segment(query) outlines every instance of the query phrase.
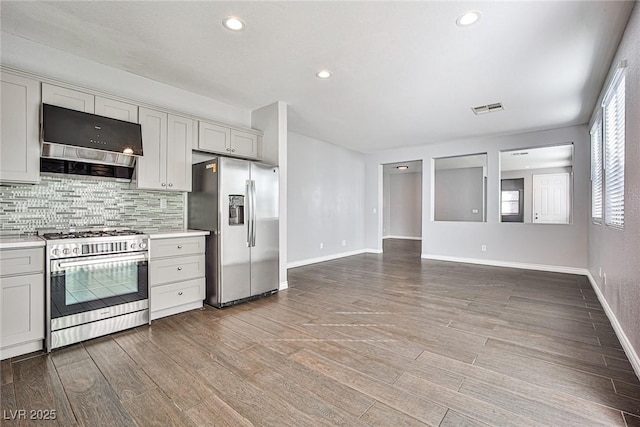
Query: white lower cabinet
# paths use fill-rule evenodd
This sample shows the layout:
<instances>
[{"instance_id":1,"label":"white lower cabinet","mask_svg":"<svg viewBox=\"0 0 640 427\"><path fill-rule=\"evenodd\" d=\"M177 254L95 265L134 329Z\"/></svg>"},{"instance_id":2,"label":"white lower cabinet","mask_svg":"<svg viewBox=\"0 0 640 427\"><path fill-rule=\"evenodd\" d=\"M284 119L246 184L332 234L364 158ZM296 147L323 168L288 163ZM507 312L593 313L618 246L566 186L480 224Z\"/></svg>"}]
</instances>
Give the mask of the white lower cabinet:
<instances>
[{"instance_id":1,"label":"white lower cabinet","mask_svg":"<svg viewBox=\"0 0 640 427\"><path fill-rule=\"evenodd\" d=\"M195 237L181 237L157 239L151 239L150 247L149 280L150 320L152 320L193 309L202 307L205 296L205 238L201 236Z\"/></svg>"},{"instance_id":2,"label":"white lower cabinet","mask_svg":"<svg viewBox=\"0 0 640 427\"><path fill-rule=\"evenodd\" d=\"M42 349L45 332L45 296L44 263L44 251L41 247L32 249L9 249L0 251L0 356L2 360Z\"/></svg>"}]
</instances>

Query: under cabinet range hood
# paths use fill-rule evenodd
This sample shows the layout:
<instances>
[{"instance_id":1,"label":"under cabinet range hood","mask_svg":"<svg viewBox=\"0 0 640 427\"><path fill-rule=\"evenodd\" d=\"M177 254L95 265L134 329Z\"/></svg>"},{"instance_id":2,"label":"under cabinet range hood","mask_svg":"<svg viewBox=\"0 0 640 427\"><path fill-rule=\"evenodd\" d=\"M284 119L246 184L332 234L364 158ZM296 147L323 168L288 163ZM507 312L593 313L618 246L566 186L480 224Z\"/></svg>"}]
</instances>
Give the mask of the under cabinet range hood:
<instances>
[{"instance_id":1,"label":"under cabinet range hood","mask_svg":"<svg viewBox=\"0 0 640 427\"><path fill-rule=\"evenodd\" d=\"M138 124L46 104L42 104L42 148L41 157L62 160L94 164L127 167L132 168L135 164L136 156L142 156L142 145L141 126Z\"/></svg>"}]
</instances>

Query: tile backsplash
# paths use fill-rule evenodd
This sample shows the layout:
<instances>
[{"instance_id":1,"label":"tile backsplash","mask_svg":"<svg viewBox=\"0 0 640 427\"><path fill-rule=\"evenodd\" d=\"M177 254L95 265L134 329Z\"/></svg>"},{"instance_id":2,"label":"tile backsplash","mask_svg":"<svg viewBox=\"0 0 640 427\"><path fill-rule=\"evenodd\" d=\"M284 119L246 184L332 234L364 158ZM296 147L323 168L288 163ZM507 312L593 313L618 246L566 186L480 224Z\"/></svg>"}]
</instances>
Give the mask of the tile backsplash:
<instances>
[{"instance_id":1,"label":"tile backsplash","mask_svg":"<svg viewBox=\"0 0 640 427\"><path fill-rule=\"evenodd\" d=\"M83 228L96 227L128 227L136 229L180 229L184 227L184 193L152 191L130 189L130 184L112 181L61 177L42 176L40 184L30 185L16 185L0 184L0 231L34 232L40 229L63 229L71 227ZM161 199L166 200L166 208L161 206Z\"/></svg>"}]
</instances>

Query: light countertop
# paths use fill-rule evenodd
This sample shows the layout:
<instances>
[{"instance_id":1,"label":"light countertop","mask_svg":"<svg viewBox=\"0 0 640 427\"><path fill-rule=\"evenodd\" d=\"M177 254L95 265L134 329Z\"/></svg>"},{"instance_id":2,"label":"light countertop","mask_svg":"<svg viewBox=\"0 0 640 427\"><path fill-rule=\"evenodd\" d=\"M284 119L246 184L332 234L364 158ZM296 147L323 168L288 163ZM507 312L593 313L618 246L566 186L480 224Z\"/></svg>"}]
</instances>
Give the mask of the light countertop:
<instances>
[{"instance_id":1,"label":"light countertop","mask_svg":"<svg viewBox=\"0 0 640 427\"><path fill-rule=\"evenodd\" d=\"M170 229L168 230L143 230L149 237L151 239L175 238L178 237L190 237L205 236L210 234L209 231L185 229L176 230Z\"/></svg>"},{"instance_id":2,"label":"light countertop","mask_svg":"<svg viewBox=\"0 0 640 427\"><path fill-rule=\"evenodd\" d=\"M45 240L37 236L27 235L5 235L0 237L0 249L15 249L30 248L45 247Z\"/></svg>"}]
</instances>

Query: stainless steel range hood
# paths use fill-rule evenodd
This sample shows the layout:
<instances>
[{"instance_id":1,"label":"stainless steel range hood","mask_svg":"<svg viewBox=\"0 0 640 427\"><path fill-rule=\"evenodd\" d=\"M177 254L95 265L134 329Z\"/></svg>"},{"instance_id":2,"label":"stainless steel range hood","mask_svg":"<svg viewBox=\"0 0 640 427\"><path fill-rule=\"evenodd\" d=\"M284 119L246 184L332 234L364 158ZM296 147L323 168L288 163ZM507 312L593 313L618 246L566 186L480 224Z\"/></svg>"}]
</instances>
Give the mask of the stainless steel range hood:
<instances>
[{"instance_id":1,"label":"stainless steel range hood","mask_svg":"<svg viewBox=\"0 0 640 427\"><path fill-rule=\"evenodd\" d=\"M134 167L136 156L142 156L142 145L141 126L138 124L68 109L43 103L42 108L42 148L41 157L95 164L130 167Z\"/></svg>"}]
</instances>

